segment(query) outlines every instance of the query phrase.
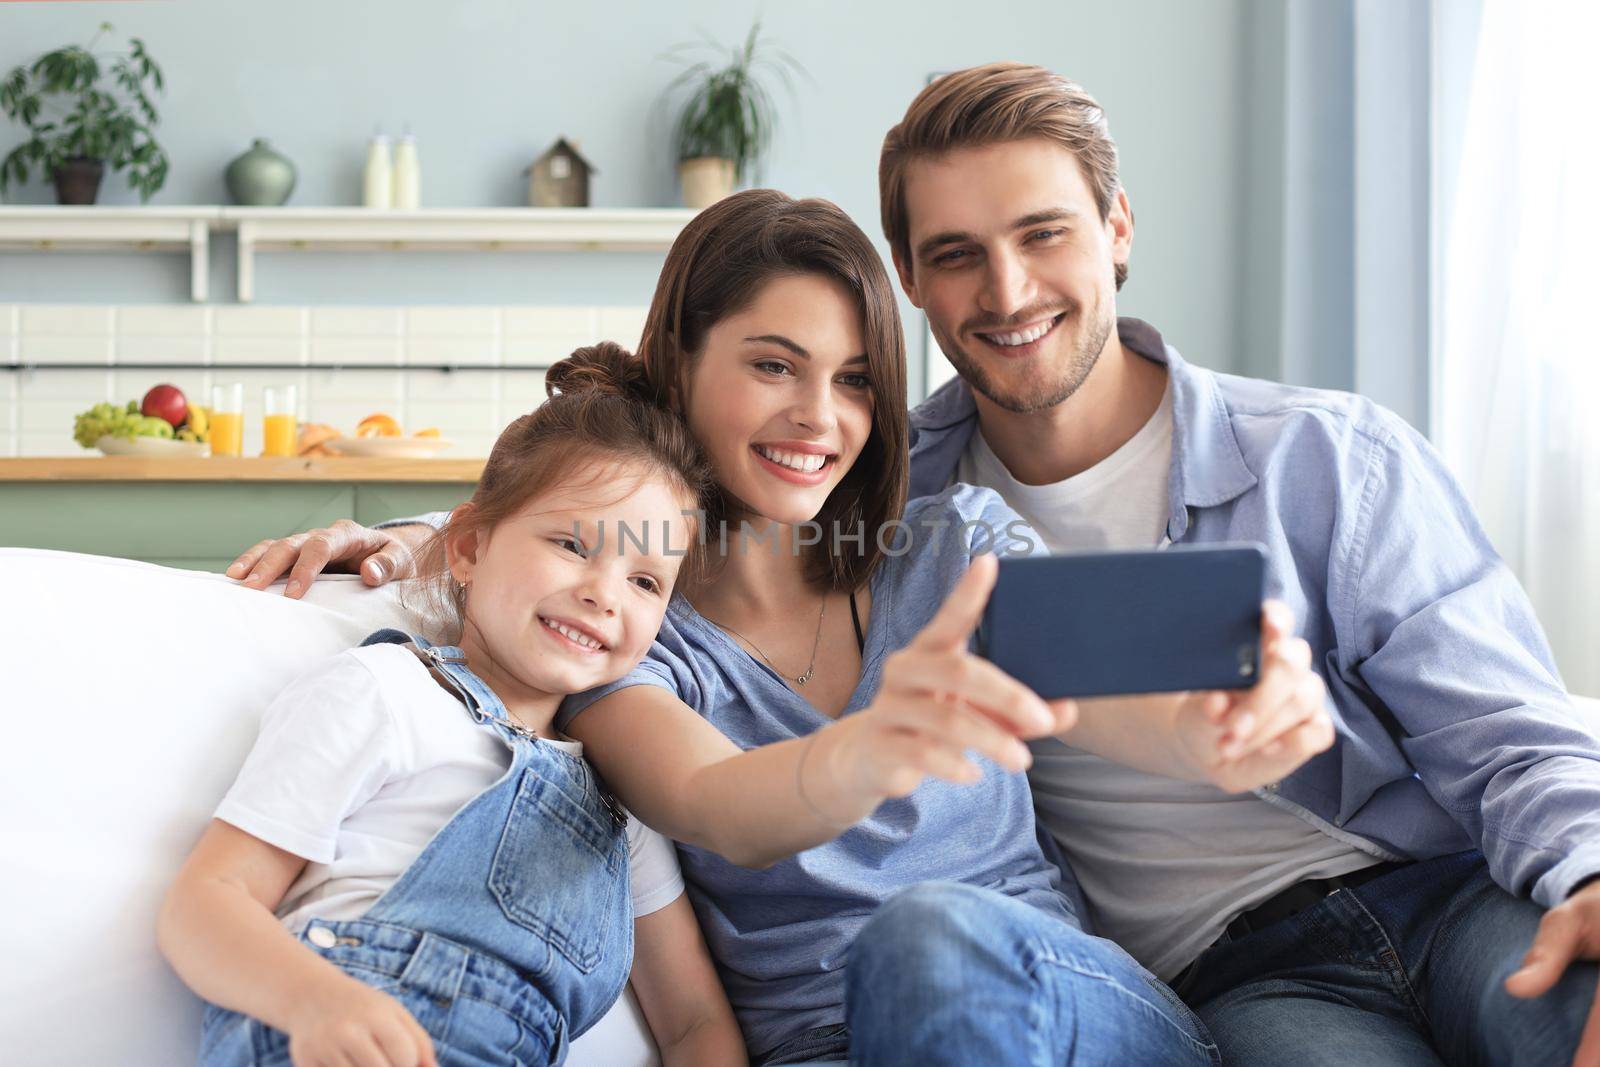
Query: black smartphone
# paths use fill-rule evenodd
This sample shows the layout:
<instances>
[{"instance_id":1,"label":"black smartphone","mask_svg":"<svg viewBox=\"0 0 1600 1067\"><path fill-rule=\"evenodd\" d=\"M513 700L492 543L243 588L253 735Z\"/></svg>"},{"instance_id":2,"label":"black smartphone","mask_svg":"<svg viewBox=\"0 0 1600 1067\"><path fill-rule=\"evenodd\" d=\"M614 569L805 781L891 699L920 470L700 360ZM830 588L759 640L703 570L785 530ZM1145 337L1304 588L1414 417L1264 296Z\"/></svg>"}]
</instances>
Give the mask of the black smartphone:
<instances>
[{"instance_id":1,"label":"black smartphone","mask_svg":"<svg viewBox=\"0 0 1600 1067\"><path fill-rule=\"evenodd\" d=\"M1255 683L1260 663L1260 631L1266 560L1264 547L1251 543L1225 543L1130 551L1087 552L1000 560L998 577L978 632L980 653L1046 699L1180 690L1247 688Z\"/></svg>"}]
</instances>

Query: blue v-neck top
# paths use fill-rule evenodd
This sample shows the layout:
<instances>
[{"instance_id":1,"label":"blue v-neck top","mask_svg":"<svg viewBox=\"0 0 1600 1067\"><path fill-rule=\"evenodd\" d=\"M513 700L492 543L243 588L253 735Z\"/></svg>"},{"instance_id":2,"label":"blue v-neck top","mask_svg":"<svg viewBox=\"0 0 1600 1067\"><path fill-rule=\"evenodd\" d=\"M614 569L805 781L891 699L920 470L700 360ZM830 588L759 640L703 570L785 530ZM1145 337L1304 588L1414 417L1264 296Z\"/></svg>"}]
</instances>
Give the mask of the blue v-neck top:
<instances>
[{"instance_id":1,"label":"blue v-neck top","mask_svg":"<svg viewBox=\"0 0 1600 1067\"><path fill-rule=\"evenodd\" d=\"M986 775L970 787L930 779L908 796L883 802L869 818L829 842L760 870L745 869L701 848L679 845L680 859L691 899L752 1052L758 1055L810 1028L844 1022L844 967L850 943L879 904L899 889L927 880L951 880L994 889L1077 925L1074 891L1040 848L1027 778L980 759ZM935 612L977 551L994 550L1014 555L1042 551L1037 538L992 490L959 485L909 504L901 527L884 541L894 547L873 576L861 680L843 715L868 707L878 688L886 655L908 644ZM673 600L656 642L641 665L620 681L567 699L556 722L561 728L603 695L636 685L655 685L673 694L745 749L809 734L831 721L679 596Z\"/></svg>"}]
</instances>

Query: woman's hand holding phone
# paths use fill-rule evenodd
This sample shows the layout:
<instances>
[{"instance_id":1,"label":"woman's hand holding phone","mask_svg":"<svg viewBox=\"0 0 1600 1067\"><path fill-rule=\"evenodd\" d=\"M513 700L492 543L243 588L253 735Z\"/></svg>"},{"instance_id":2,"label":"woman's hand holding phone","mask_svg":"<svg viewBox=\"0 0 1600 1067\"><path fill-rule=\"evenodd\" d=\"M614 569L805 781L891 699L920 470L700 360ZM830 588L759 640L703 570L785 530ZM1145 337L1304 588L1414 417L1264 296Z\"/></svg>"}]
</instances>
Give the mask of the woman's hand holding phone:
<instances>
[{"instance_id":1,"label":"woman's hand holding phone","mask_svg":"<svg viewBox=\"0 0 1600 1067\"><path fill-rule=\"evenodd\" d=\"M1047 702L988 661L968 651L969 640L980 619L996 577L997 561L991 554L976 557L938 611L909 646L887 657L879 690L870 705L815 734L820 751L811 755L809 774L802 774L802 787L815 804L823 805L829 795L882 798L909 795L927 776L967 785L979 781L984 773L967 752L983 755L1008 771L1025 771L1032 761L1024 740L1059 733L1076 721L1076 704L1070 700Z\"/></svg>"}]
</instances>

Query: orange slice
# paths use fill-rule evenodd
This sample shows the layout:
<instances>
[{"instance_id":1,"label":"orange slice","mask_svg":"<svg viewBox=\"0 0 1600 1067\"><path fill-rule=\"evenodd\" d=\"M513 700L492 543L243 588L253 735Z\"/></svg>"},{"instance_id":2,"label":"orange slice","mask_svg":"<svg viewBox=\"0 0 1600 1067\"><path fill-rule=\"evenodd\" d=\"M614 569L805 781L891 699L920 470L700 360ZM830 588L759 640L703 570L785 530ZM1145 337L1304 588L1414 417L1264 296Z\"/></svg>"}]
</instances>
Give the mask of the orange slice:
<instances>
[{"instance_id":1,"label":"orange slice","mask_svg":"<svg viewBox=\"0 0 1600 1067\"><path fill-rule=\"evenodd\" d=\"M440 430L435 427L431 427L416 431L413 435L415 437L424 437L437 438L441 436Z\"/></svg>"},{"instance_id":2,"label":"orange slice","mask_svg":"<svg viewBox=\"0 0 1600 1067\"><path fill-rule=\"evenodd\" d=\"M396 437L402 435L402 430L397 421L387 414L377 413L365 418L359 422L356 428L356 436L360 438L381 437Z\"/></svg>"}]
</instances>

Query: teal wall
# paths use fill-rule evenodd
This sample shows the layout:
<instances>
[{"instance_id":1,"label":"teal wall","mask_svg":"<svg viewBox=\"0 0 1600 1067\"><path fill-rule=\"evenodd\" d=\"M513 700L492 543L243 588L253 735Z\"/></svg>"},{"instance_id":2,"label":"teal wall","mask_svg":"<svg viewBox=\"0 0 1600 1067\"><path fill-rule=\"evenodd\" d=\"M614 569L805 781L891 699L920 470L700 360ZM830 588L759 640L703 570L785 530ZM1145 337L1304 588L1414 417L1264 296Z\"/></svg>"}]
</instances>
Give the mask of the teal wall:
<instances>
[{"instance_id":1,"label":"teal wall","mask_svg":"<svg viewBox=\"0 0 1600 1067\"><path fill-rule=\"evenodd\" d=\"M675 71L659 54L703 29L726 41L742 37L754 9L734 0L584 4L477 0L460 4L365 0L0 4L0 72L69 41L86 41L102 19L144 39L169 76L160 135L174 170L154 204L214 203L223 200L222 168L256 136L268 137L300 165L296 206L354 203L366 138L379 120L393 133L407 120L419 137L426 206L516 205L523 201L522 167L560 133L577 138L601 171L592 189L597 206L674 204L676 192L667 118L656 101ZM1123 311L1154 320L1191 360L1226 370L1249 367L1240 294L1250 239L1272 244L1250 217L1246 179L1255 155L1277 151L1271 129L1263 146L1249 126L1273 85L1252 84L1252 23L1262 6L1249 0L1042 0L975 6L968 0L823 0L767 7L766 28L814 76L791 97L780 96L784 120L764 180L791 193L833 198L877 239L876 158L881 139L929 74L1002 57L1045 64L1083 82L1107 107L1138 223L1131 281L1119 300ZM323 255L264 257L257 271L262 303L645 303L661 260L655 255ZM0 255L0 301L162 302L187 299L186 263L179 256ZM231 245L224 239L214 250L213 299L232 299ZM111 176L102 202L136 203L123 178ZM42 183L10 194L11 202L48 203L52 193ZM0 154L17 143L17 128L0 124ZM911 353L921 355L921 322L910 321Z\"/></svg>"}]
</instances>

